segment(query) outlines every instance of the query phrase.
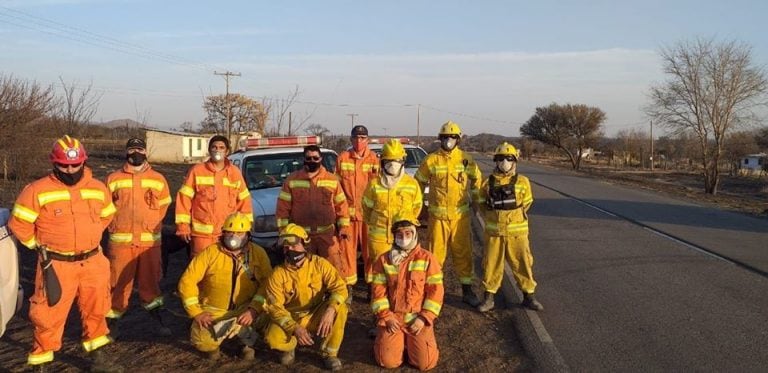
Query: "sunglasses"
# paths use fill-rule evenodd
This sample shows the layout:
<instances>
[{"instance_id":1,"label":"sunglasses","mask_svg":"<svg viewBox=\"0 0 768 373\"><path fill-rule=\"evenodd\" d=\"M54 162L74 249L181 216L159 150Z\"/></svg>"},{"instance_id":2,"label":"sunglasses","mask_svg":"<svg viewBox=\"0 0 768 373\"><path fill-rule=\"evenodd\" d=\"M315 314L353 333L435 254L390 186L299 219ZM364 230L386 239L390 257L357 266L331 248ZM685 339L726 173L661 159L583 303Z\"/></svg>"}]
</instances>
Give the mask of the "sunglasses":
<instances>
[{"instance_id":1,"label":"sunglasses","mask_svg":"<svg viewBox=\"0 0 768 373\"><path fill-rule=\"evenodd\" d=\"M70 167L73 168L78 168L82 166L83 165L82 161L81 163L73 164L69 164L55 163L55 166L62 169L66 169Z\"/></svg>"},{"instance_id":2,"label":"sunglasses","mask_svg":"<svg viewBox=\"0 0 768 373\"><path fill-rule=\"evenodd\" d=\"M319 156L305 156L305 160L307 161L311 161L316 162L321 160L321 157Z\"/></svg>"},{"instance_id":3,"label":"sunglasses","mask_svg":"<svg viewBox=\"0 0 768 373\"><path fill-rule=\"evenodd\" d=\"M516 162L516 157L510 155L506 156L502 155L495 155L494 158L494 162L498 162L506 160L512 162Z\"/></svg>"},{"instance_id":4,"label":"sunglasses","mask_svg":"<svg viewBox=\"0 0 768 373\"><path fill-rule=\"evenodd\" d=\"M461 137L458 135L440 135L439 138L442 139L448 139L446 138L457 139L457 140Z\"/></svg>"}]
</instances>

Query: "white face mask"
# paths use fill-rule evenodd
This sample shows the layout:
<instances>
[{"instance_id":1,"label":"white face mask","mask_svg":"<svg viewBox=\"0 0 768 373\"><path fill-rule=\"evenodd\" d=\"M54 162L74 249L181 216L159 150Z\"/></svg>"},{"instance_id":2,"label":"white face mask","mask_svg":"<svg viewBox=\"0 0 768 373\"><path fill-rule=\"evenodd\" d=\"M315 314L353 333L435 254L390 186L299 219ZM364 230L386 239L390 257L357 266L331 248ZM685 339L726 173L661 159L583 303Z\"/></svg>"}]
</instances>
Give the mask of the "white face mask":
<instances>
[{"instance_id":1,"label":"white face mask","mask_svg":"<svg viewBox=\"0 0 768 373\"><path fill-rule=\"evenodd\" d=\"M225 247L230 250L237 250L241 248L244 244L246 240L242 237L232 236L227 239L223 242Z\"/></svg>"},{"instance_id":2,"label":"white face mask","mask_svg":"<svg viewBox=\"0 0 768 373\"><path fill-rule=\"evenodd\" d=\"M218 162L219 161L221 161L224 157L224 153L220 152L213 152L211 155L212 159Z\"/></svg>"},{"instance_id":3,"label":"white face mask","mask_svg":"<svg viewBox=\"0 0 768 373\"><path fill-rule=\"evenodd\" d=\"M408 248L413 239L412 237L408 238L402 237L404 238L395 238L395 244L400 248L404 248L402 249Z\"/></svg>"},{"instance_id":4,"label":"white face mask","mask_svg":"<svg viewBox=\"0 0 768 373\"><path fill-rule=\"evenodd\" d=\"M511 171L515 163L507 160L504 160L496 163L499 170L505 173L507 173Z\"/></svg>"},{"instance_id":5,"label":"white face mask","mask_svg":"<svg viewBox=\"0 0 768 373\"><path fill-rule=\"evenodd\" d=\"M448 139L443 139L441 142L441 146L444 150L449 151L453 149L456 145L457 144L457 140L452 138L446 138Z\"/></svg>"},{"instance_id":6,"label":"white face mask","mask_svg":"<svg viewBox=\"0 0 768 373\"><path fill-rule=\"evenodd\" d=\"M404 163L396 161L392 161L388 163L387 163L384 168L386 173L391 176L395 176L399 174L402 168L403 164Z\"/></svg>"}]
</instances>

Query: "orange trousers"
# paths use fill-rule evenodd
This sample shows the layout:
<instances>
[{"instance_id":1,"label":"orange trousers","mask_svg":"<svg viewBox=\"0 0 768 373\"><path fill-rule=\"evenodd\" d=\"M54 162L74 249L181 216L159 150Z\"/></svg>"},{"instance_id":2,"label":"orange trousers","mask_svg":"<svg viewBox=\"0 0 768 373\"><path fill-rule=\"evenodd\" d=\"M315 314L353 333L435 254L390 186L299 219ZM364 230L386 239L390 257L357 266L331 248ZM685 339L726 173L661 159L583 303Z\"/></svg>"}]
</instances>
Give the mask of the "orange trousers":
<instances>
[{"instance_id":1,"label":"orange trousers","mask_svg":"<svg viewBox=\"0 0 768 373\"><path fill-rule=\"evenodd\" d=\"M190 246L190 259L193 258L204 250L209 246L217 242L218 242L220 236L192 236L189 244Z\"/></svg>"},{"instance_id":2,"label":"orange trousers","mask_svg":"<svg viewBox=\"0 0 768 373\"><path fill-rule=\"evenodd\" d=\"M106 275L109 270L109 261L101 252L83 261L69 262L53 260L52 265L59 279L62 291L60 302L52 307L48 306L46 294L43 285L43 274L38 260L35 282L35 291L30 300L29 318L34 327L32 350L28 356L28 364L35 365L53 361L53 352L61 349L65 322L76 297L81 316L83 347L88 353L111 342L105 317L110 307L109 280Z\"/></svg>"},{"instance_id":3,"label":"orange trousers","mask_svg":"<svg viewBox=\"0 0 768 373\"><path fill-rule=\"evenodd\" d=\"M109 253L111 277L110 285L112 290L111 310L108 316L118 318L127 310L135 279L138 281L139 298L144 308L148 311L163 305L160 287L160 282L162 278L162 262L160 245L149 247L141 247L133 245L110 243Z\"/></svg>"},{"instance_id":4,"label":"orange trousers","mask_svg":"<svg viewBox=\"0 0 768 373\"><path fill-rule=\"evenodd\" d=\"M310 242L307 251L320 256L328 260L341 274L345 273L346 269L345 261L342 254L341 245L334 231L319 233L309 233Z\"/></svg>"},{"instance_id":5,"label":"orange trousers","mask_svg":"<svg viewBox=\"0 0 768 373\"><path fill-rule=\"evenodd\" d=\"M357 266L357 257L358 247L361 252L364 264L368 262L368 242L367 227L365 223L361 221L351 221L350 230L350 236L345 240L340 240L342 259L344 263L344 270L341 274L347 285L353 285L358 281Z\"/></svg>"},{"instance_id":6,"label":"orange trousers","mask_svg":"<svg viewBox=\"0 0 768 373\"><path fill-rule=\"evenodd\" d=\"M374 345L374 353L377 363L381 366L387 369L393 369L402 365L403 361L403 350L407 352L409 364L423 371L429 370L433 368L437 365L439 354L434 333L433 327L426 324L418 335L414 335L409 332L406 325L396 333L389 333L385 326L379 326L377 336Z\"/></svg>"}]
</instances>

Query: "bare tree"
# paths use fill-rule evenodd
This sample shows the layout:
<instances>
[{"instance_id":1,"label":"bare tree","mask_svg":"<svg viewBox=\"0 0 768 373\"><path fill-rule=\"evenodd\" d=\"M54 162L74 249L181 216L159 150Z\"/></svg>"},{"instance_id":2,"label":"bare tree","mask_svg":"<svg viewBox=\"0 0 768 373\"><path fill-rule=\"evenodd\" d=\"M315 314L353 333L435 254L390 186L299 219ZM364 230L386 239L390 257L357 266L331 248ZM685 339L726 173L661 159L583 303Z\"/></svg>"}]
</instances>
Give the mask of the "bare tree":
<instances>
[{"instance_id":1,"label":"bare tree","mask_svg":"<svg viewBox=\"0 0 768 373\"><path fill-rule=\"evenodd\" d=\"M524 124L520 128L520 133L524 136L556 147L565 153L569 158L574 169L579 169L582 157L586 149L596 144L598 139L602 136L601 127L606 117L605 113L598 108L584 105L560 105L553 103L546 107L537 107L534 115Z\"/></svg>"},{"instance_id":2,"label":"bare tree","mask_svg":"<svg viewBox=\"0 0 768 373\"><path fill-rule=\"evenodd\" d=\"M269 113L265 109L261 102L240 94L229 94L229 102L231 106L231 121L233 128L232 134L256 131L263 134ZM207 96L203 107L207 114L201 125L202 132L227 133L227 95Z\"/></svg>"},{"instance_id":3,"label":"bare tree","mask_svg":"<svg viewBox=\"0 0 768 373\"><path fill-rule=\"evenodd\" d=\"M305 133L316 136L320 136L322 138L329 134L330 134L330 130L322 125L317 123L313 123L308 126L307 127L304 131Z\"/></svg>"},{"instance_id":4,"label":"bare tree","mask_svg":"<svg viewBox=\"0 0 768 373\"><path fill-rule=\"evenodd\" d=\"M276 97L263 99L265 106L270 108L269 112L273 127L270 131L271 134L278 135L285 134L290 136L296 134L310 120L316 109L315 107L311 112L295 113L292 110L301 93L298 85L296 85L293 90L289 92L285 98Z\"/></svg>"},{"instance_id":5,"label":"bare tree","mask_svg":"<svg viewBox=\"0 0 768 373\"><path fill-rule=\"evenodd\" d=\"M766 104L764 99L768 86L764 69L753 64L751 47L734 41L718 42L712 39L699 39L692 41L684 41L670 47L663 48L660 53L664 72L668 77L667 81L651 87L650 96L651 102L646 109L648 115L674 132L690 131L697 136L699 148L699 159L703 169L704 187L705 193L716 194L719 182L718 164L722 155L724 142L728 133L732 128L749 123L755 119L754 109Z\"/></svg>"},{"instance_id":6,"label":"bare tree","mask_svg":"<svg viewBox=\"0 0 768 373\"><path fill-rule=\"evenodd\" d=\"M756 131L755 136L755 140L758 146L764 151L768 151L768 126L760 128Z\"/></svg>"},{"instance_id":7,"label":"bare tree","mask_svg":"<svg viewBox=\"0 0 768 373\"><path fill-rule=\"evenodd\" d=\"M80 87L77 81L70 83L66 83L62 77L59 77L63 94L62 101L59 107L59 111L56 116L58 119L59 124L57 129L61 132L75 136L80 136L81 127L89 123L97 111L103 93L94 92L92 82L86 86Z\"/></svg>"}]
</instances>

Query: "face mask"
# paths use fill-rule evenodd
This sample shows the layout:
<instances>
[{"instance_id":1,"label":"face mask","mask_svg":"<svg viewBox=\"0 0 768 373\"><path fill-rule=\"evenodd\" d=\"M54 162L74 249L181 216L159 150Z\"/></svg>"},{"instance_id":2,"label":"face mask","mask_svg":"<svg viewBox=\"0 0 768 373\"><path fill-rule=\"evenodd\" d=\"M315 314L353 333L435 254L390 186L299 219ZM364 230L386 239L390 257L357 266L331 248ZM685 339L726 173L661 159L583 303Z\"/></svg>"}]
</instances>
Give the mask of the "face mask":
<instances>
[{"instance_id":1,"label":"face mask","mask_svg":"<svg viewBox=\"0 0 768 373\"><path fill-rule=\"evenodd\" d=\"M296 265L302 261L306 256L306 252L298 251L289 250L285 251L285 259L287 263L292 265Z\"/></svg>"},{"instance_id":2,"label":"face mask","mask_svg":"<svg viewBox=\"0 0 768 373\"><path fill-rule=\"evenodd\" d=\"M318 170L321 164L320 162L305 161L304 164L305 167L308 172L314 172Z\"/></svg>"},{"instance_id":3,"label":"face mask","mask_svg":"<svg viewBox=\"0 0 768 373\"><path fill-rule=\"evenodd\" d=\"M80 170L72 174L63 172L58 169L55 165L53 170L55 177L63 183L68 186L72 186L78 183L81 179L84 173L85 166L80 168Z\"/></svg>"},{"instance_id":4,"label":"face mask","mask_svg":"<svg viewBox=\"0 0 768 373\"><path fill-rule=\"evenodd\" d=\"M147 158L145 154L139 153L130 153L132 154L128 154L126 158L128 163L132 165L133 166L139 166L143 164Z\"/></svg>"},{"instance_id":5,"label":"face mask","mask_svg":"<svg viewBox=\"0 0 768 373\"><path fill-rule=\"evenodd\" d=\"M356 141L358 142L353 142L353 148L355 152L360 153L364 151L366 149L367 145L367 141Z\"/></svg>"},{"instance_id":6,"label":"face mask","mask_svg":"<svg viewBox=\"0 0 768 373\"><path fill-rule=\"evenodd\" d=\"M457 143L457 140L452 138L445 138L441 140L441 145L442 149L446 151L450 151L454 149Z\"/></svg>"},{"instance_id":7,"label":"face mask","mask_svg":"<svg viewBox=\"0 0 768 373\"><path fill-rule=\"evenodd\" d=\"M410 244L413 240L413 238L408 238L402 237L404 238L397 238L395 239L395 243L399 248L403 249L407 249Z\"/></svg>"},{"instance_id":8,"label":"face mask","mask_svg":"<svg viewBox=\"0 0 768 373\"><path fill-rule=\"evenodd\" d=\"M214 152L212 153L211 154L211 158L215 161L217 162L222 160L224 157L224 153L220 152Z\"/></svg>"},{"instance_id":9,"label":"face mask","mask_svg":"<svg viewBox=\"0 0 768 373\"><path fill-rule=\"evenodd\" d=\"M512 169L514 165L514 162L506 160L502 160L504 161L497 162L497 165L498 169L504 173L509 173Z\"/></svg>"},{"instance_id":10,"label":"face mask","mask_svg":"<svg viewBox=\"0 0 768 373\"><path fill-rule=\"evenodd\" d=\"M401 170L403 165L401 162L396 161L392 161L385 164L384 169L387 174L391 176L395 176L399 174Z\"/></svg>"},{"instance_id":11,"label":"face mask","mask_svg":"<svg viewBox=\"0 0 768 373\"><path fill-rule=\"evenodd\" d=\"M246 241L245 237L234 236L230 236L225 239L222 240L223 245L229 250L234 251L234 250L238 250L243 247Z\"/></svg>"}]
</instances>

